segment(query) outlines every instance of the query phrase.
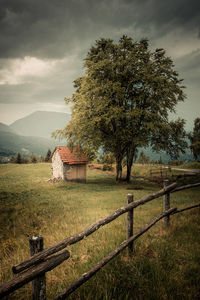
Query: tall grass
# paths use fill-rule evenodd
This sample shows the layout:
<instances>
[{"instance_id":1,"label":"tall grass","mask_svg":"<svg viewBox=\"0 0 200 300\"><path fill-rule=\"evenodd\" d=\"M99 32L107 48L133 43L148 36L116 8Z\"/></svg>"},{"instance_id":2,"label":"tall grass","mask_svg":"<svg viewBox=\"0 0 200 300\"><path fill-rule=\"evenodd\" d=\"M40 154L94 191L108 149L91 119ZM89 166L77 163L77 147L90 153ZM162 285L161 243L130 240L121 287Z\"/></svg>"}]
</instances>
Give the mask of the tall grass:
<instances>
[{"instance_id":1,"label":"tall grass","mask_svg":"<svg viewBox=\"0 0 200 300\"><path fill-rule=\"evenodd\" d=\"M181 168L196 169L200 169L200 162L194 161L195 162L190 162L182 165L180 166Z\"/></svg>"},{"instance_id":2,"label":"tall grass","mask_svg":"<svg viewBox=\"0 0 200 300\"><path fill-rule=\"evenodd\" d=\"M47 181L51 176L51 165L45 163L28 165L0 165L0 216L0 246L1 250L0 259L0 279L2 283L12 278L11 266L29 258L29 251L28 238L32 235L38 234L44 237L45 248L69 236L79 232L99 219L105 217L112 212L126 203L127 193L134 193L134 200L161 189L154 183L134 180L131 184L115 184L114 175L97 170L88 170L87 184L68 182L51 183ZM199 251L200 243L200 219L199 208L184 213L175 215L171 218L171 227L164 231L161 222L135 242L135 255L130 259L125 251L106 266L90 280L68 298L71 299L198 299L200 295L199 287L200 273L200 255ZM47 299L52 299L60 292L83 273L87 271L125 239L126 235L126 216L124 215L96 232L82 241L69 247L71 258L52 271L47 274ZM143 206L138 207L134 213L134 228L135 232L141 227L162 211L162 199L156 199ZM172 194L172 206L182 207L199 202L199 188ZM31 288L29 284L10 295L8 299L31 299ZM133 168L133 172L145 173L141 166L140 172Z\"/></svg>"}]
</instances>

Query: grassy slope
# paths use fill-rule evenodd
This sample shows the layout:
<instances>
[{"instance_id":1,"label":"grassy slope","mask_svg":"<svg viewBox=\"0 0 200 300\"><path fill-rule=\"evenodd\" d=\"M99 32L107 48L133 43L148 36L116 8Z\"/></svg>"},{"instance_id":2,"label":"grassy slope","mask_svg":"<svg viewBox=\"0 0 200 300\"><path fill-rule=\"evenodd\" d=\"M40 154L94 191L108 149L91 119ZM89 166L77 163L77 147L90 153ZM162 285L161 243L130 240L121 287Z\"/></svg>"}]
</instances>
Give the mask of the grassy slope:
<instances>
[{"instance_id":1,"label":"grassy slope","mask_svg":"<svg viewBox=\"0 0 200 300\"><path fill-rule=\"evenodd\" d=\"M195 162L190 162L180 166L181 168L196 169L200 169L200 162L194 161Z\"/></svg>"},{"instance_id":2,"label":"grassy slope","mask_svg":"<svg viewBox=\"0 0 200 300\"><path fill-rule=\"evenodd\" d=\"M88 172L88 184L83 184L64 182L54 184L46 181L51 175L51 164L37 164L33 165L0 165L0 196L0 241L1 255L0 281L4 282L13 276L11 272L11 266L29 257L28 237L34 234L38 234L44 237L46 247L66 237L77 233L99 219L106 216L113 211L126 203L126 197L127 193L133 192L136 199L161 189L155 184L135 182L129 185L124 184L116 185L113 175L93 170ZM163 230L161 221L135 243L135 254L134 259L129 259L125 251L105 267L99 273L72 295L69 299L134 299L194 299L198 299L200 295L199 287L200 275L200 255L199 251L200 243L200 219L199 208L173 216L171 220L171 227L167 230ZM70 247L71 257L68 261L47 274L47 287L48 299L53 299L59 292L100 260L122 241L126 238L126 229L125 215L116 220L79 243ZM162 211L162 199L157 199L135 210L135 231L148 222ZM173 194L172 199L172 206L176 205L180 208L195 203L199 202L199 188ZM8 298L10 299L30 299L30 283ZM144 190L129 190L134 186L142 186ZM135 169L138 175L140 171Z\"/></svg>"}]
</instances>

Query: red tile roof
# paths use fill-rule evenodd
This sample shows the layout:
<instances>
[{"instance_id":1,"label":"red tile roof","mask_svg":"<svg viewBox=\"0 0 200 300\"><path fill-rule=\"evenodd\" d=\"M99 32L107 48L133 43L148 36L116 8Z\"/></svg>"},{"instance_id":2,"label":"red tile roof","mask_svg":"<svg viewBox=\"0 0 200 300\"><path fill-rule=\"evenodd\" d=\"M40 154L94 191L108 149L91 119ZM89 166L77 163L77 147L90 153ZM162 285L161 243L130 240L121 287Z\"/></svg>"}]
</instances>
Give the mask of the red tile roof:
<instances>
[{"instance_id":1,"label":"red tile roof","mask_svg":"<svg viewBox=\"0 0 200 300\"><path fill-rule=\"evenodd\" d=\"M70 164L70 165L75 164L87 164L88 162L86 155L82 152L80 153L77 146L73 148L73 149L72 153L66 146L57 146L55 150L55 151L57 150L61 158L62 162Z\"/></svg>"}]
</instances>

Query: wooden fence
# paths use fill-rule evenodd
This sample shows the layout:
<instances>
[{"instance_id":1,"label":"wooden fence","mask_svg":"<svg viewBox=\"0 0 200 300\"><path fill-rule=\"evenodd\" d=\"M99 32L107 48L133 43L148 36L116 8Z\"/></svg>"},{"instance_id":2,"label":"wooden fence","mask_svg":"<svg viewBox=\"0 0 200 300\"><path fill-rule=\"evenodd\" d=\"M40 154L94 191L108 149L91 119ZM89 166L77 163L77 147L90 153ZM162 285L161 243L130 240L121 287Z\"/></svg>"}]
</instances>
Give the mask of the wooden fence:
<instances>
[{"instance_id":1,"label":"wooden fence","mask_svg":"<svg viewBox=\"0 0 200 300\"><path fill-rule=\"evenodd\" d=\"M31 257L27 260L19 264L12 267L13 273L18 275L0 286L0 298L8 295L32 280L32 296L34 300L46 300L46 288L45 273L53 269L71 256L70 255L69 251L63 249L70 245L74 244L93 233L103 226L111 222L123 214L127 212L127 235L126 240L99 262L90 270L82 275L79 279L74 282L65 290L54 299L56 300L64 299L68 296L89 279L120 252L127 247L130 254L133 252L133 242L147 231L160 220L164 218L164 227L169 226L170 220L170 216L177 213L200 206L200 203L195 205L183 208L178 210L176 207L170 208L170 194L176 192L186 189L200 186L200 183L186 185L181 187L177 187L177 183L173 183L169 185L169 181L165 179L163 189L153 194L144 197L134 202L132 193L127 195L128 204L118 209L107 217L99 220L81 232L49 247L43 250L43 237L33 237L29 240ZM135 208L164 195L164 200L163 213L153 219L151 222L141 229L135 234L133 234L133 222L134 210ZM56 255L51 255L58 252Z\"/></svg>"},{"instance_id":2,"label":"wooden fence","mask_svg":"<svg viewBox=\"0 0 200 300\"><path fill-rule=\"evenodd\" d=\"M195 171L188 172L184 172L184 168L182 171L182 174L172 174L173 168L169 165L165 167L161 166L160 168L154 169L150 169L149 174L151 179L152 178L156 178L158 177L162 179L169 177L169 172L171 173L170 176L173 179L171 180L176 180L180 178L192 177L196 176L194 177L200 176L200 173L194 172ZM176 168L173 170L176 171ZM180 169L179 170L180 172Z\"/></svg>"},{"instance_id":3,"label":"wooden fence","mask_svg":"<svg viewBox=\"0 0 200 300\"><path fill-rule=\"evenodd\" d=\"M158 176L162 178L167 176L167 173L172 171L171 167L169 164L168 166L164 168L161 166L160 168L156 169L150 169L149 173L150 175L150 177Z\"/></svg>"}]
</instances>

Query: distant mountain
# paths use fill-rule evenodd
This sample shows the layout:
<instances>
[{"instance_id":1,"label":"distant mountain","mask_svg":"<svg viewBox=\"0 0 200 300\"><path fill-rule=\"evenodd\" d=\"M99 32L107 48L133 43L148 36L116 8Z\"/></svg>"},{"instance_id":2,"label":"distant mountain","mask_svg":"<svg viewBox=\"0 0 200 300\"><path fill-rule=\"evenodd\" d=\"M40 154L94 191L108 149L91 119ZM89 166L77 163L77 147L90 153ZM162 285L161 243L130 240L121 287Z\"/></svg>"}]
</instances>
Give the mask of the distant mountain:
<instances>
[{"instance_id":1,"label":"distant mountain","mask_svg":"<svg viewBox=\"0 0 200 300\"><path fill-rule=\"evenodd\" d=\"M9 157L13 155L15 155L19 152L24 156L29 156L33 153L37 154L38 155L44 155L47 153L48 149L54 150L54 149L57 145L61 145L64 143L61 143L53 139L48 139L43 137L33 136L24 136L16 133L14 129L9 126L2 123L0 123L0 162L5 160L4 159L4 158Z\"/></svg>"},{"instance_id":2,"label":"distant mountain","mask_svg":"<svg viewBox=\"0 0 200 300\"><path fill-rule=\"evenodd\" d=\"M67 141L57 141L51 138L51 133L57 129L62 129L70 119L70 115L65 113L53 112L39 111L34 112L34 113L16 121L9 126L8 126L0 122L0 156L4 157L14 155L19 152L28 157L32 153L40 155L45 155L49 147L52 151L57 145L64 145ZM158 154L152 151L153 150L149 147L145 149L139 149L139 153L143 150L146 155L152 160L158 160L161 156L162 162L167 162L171 158L163 152ZM189 161L193 159L191 152L187 148L186 154L182 155L179 159L185 161Z\"/></svg>"},{"instance_id":3,"label":"distant mountain","mask_svg":"<svg viewBox=\"0 0 200 300\"><path fill-rule=\"evenodd\" d=\"M15 133L16 135L16 132L9 126L0 122L0 133L1 131L6 132Z\"/></svg>"},{"instance_id":4,"label":"distant mountain","mask_svg":"<svg viewBox=\"0 0 200 300\"><path fill-rule=\"evenodd\" d=\"M40 155L44 155L46 154L48 149L51 149L51 152L57 146L57 142L52 140L40 137L29 137L23 136L7 131L1 131L0 129L0 157L8 157L12 155L14 155L19 152L23 155L26 156L30 156L32 152L33 153Z\"/></svg>"},{"instance_id":5,"label":"distant mountain","mask_svg":"<svg viewBox=\"0 0 200 300\"><path fill-rule=\"evenodd\" d=\"M145 155L149 157L151 161L152 160L156 161L159 160L161 157L162 162L166 163L171 160L172 160L170 156L165 153L164 151L160 151L160 153L157 153L153 151L151 147L146 147L148 148L142 148L138 149L139 151L137 159L139 158L139 155L141 151L143 151ZM185 154L181 154L178 160L187 162L189 161L193 161L194 159L192 154L189 148L188 148L186 149L185 150ZM187 141L188 143L188 140Z\"/></svg>"},{"instance_id":6,"label":"distant mountain","mask_svg":"<svg viewBox=\"0 0 200 300\"><path fill-rule=\"evenodd\" d=\"M51 138L51 133L56 130L59 129L63 129L66 124L70 119L70 114L57 112L37 111L23 118L16 121L10 125L10 128L14 130L19 134L25 136L35 136L40 137Z\"/></svg>"}]
</instances>

